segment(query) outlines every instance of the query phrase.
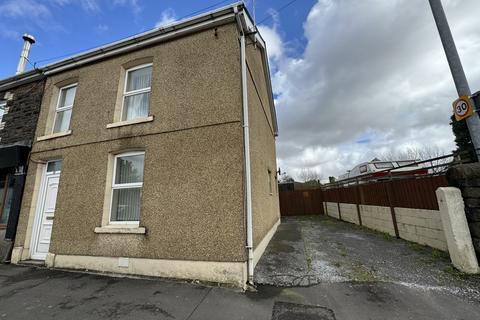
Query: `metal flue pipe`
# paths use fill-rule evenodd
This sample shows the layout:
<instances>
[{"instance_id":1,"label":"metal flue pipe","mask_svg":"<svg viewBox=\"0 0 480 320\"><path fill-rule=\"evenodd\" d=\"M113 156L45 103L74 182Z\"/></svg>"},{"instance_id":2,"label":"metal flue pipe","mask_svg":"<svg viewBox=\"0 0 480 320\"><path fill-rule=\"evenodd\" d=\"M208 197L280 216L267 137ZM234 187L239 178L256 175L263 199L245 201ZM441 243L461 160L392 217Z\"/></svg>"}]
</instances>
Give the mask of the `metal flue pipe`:
<instances>
[{"instance_id":1,"label":"metal flue pipe","mask_svg":"<svg viewBox=\"0 0 480 320\"><path fill-rule=\"evenodd\" d=\"M26 34L25 33L22 37L24 41L23 47L18 64L16 73L17 75L23 73L25 70L25 66L28 59L30 49L32 44L35 43L35 39L32 35Z\"/></svg>"}]
</instances>

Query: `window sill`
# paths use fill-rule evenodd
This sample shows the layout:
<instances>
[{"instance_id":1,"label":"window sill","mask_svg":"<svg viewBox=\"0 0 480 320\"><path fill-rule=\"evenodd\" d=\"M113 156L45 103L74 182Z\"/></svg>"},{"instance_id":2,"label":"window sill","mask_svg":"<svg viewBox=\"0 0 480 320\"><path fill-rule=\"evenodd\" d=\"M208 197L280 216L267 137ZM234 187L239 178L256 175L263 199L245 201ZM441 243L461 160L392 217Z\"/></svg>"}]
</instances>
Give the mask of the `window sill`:
<instances>
[{"instance_id":1,"label":"window sill","mask_svg":"<svg viewBox=\"0 0 480 320\"><path fill-rule=\"evenodd\" d=\"M94 231L95 233L100 234L144 234L147 232L146 231L145 227L131 226L123 225L125 226L114 226L110 225L108 226L100 227L96 227Z\"/></svg>"},{"instance_id":2,"label":"window sill","mask_svg":"<svg viewBox=\"0 0 480 320\"><path fill-rule=\"evenodd\" d=\"M106 128L112 128L137 124L141 123L150 122L154 120L154 118L153 116L149 116L147 117L137 118L135 119L123 121L107 124Z\"/></svg>"},{"instance_id":3,"label":"window sill","mask_svg":"<svg viewBox=\"0 0 480 320\"><path fill-rule=\"evenodd\" d=\"M38 141L42 141L66 136L71 135L72 131L71 130L67 130L69 131L55 133L38 137L37 140Z\"/></svg>"}]
</instances>

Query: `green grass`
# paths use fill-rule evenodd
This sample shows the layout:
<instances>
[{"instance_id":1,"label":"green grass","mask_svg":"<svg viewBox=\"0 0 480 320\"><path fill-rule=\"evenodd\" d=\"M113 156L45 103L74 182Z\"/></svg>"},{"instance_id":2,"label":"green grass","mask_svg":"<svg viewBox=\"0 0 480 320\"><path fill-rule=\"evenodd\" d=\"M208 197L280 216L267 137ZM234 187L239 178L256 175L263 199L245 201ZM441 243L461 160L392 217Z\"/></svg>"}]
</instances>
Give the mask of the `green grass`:
<instances>
[{"instance_id":1,"label":"green grass","mask_svg":"<svg viewBox=\"0 0 480 320\"><path fill-rule=\"evenodd\" d=\"M412 242L408 242L408 244L409 248L413 250L413 251L420 252L421 252L425 251L426 247L417 243Z\"/></svg>"},{"instance_id":2,"label":"green grass","mask_svg":"<svg viewBox=\"0 0 480 320\"><path fill-rule=\"evenodd\" d=\"M465 280L474 281L479 282L479 286L480 284L480 274L470 274L464 273L460 271L453 267L453 265L450 265L443 268L442 271L450 276L454 278Z\"/></svg>"},{"instance_id":3,"label":"green grass","mask_svg":"<svg viewBox=\"0 0 480 320\"><path fill-rule=\"evenodd\" d=\"M343 257L345 257L349 254L348 253L347 249L344 244L340 242L336 242L339 254Z\"/></svg>"},{"instance_id":4,"label":"green grass","mask_svg":"<svg viewBox=\"0 0 480 320\"><path fill-rule=\"evenodd\" d=\"M387 233L381 233L383 238L388 241L393 241L393 239L394 237Z\"/></svg>"},{"instance_id":5,"label":"green grass","mask_svg":"<svg viewBox=\"0 0 480 320\"><path fill-rule=\"evenodd\" d=\"M359 262L355 262L351 267L351 271L346 274L352 279L356 281L365 282L373 282L377 280L377 277L374 271L369 269L365 266L363 265Z\"/></svg>"},{"instance_id":6,"label":"green grass","mask_svg":"<svg viewBox=\"0 0 480 320\"><path fill-rule=\"evenodd\" d=\"M436 249L432 249L432 250L431 254L433 258L440 259L449 259L450 257L448 252L443 251Z\"/></svg>"},{"instance_id":7,"label":"green grass","mask_svg":"<svg viewBox=\"0 0 480 320\"><path fill-rule=\"evenodd\" d=\"M307 271L311 271L312 267L312 258L311 256L307 256L306 259L307 267Z\"/></svg>"},{"instance_id":8,"label":"green grass","mask_svg":"<svg viewBox=\"0 0 480 320\"><path fill-rule=\"evenodd\" d=\"M448 274L453 276L457 276L458 275L458 271L452 266L448 266L444 268L443 267L442 271Z\"/></svg>"}]
</instances>

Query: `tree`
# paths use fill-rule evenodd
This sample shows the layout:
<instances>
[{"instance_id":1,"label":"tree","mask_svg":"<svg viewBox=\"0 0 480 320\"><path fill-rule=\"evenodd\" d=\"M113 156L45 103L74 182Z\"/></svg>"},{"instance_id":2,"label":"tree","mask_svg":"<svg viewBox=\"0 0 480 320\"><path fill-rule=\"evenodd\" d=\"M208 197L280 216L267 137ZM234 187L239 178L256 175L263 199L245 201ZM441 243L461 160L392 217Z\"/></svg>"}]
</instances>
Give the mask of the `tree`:
<instances>
[{"instance_id":1,"label":"tree","mask_svg":"<svg viewBox=\"0 0 480 320\"><path fill-rule=\"evenodd\" d=\"M289 183L294 182L294 179L285 172L281 173L281 174L279 178L279 182L282 183Z\"/></svg>"},{"instance_id":2,"label":"tree","mask_svg":"<svg viewBox=\"0 0 480 320\"><path fill-rule=\"evenodd\" d=\"M315 181L319 181L321 178L321 176L318 171L314 169L304 168L300 171L299 176L300 180L303 182Z\"/></svg>"},{"instance_id":3,"label":"tree","mask_svg":"<svg viewBox=\"0 0 480 320\"><path fill-rule=\"evenodd\" d=\"M430 173L436 173L445 171L448 167L448 164L452 162L452 157L448 157L442 158L441 157L448 155L439 148L435 146L430 146L424 145L419 147L413 147L407 148L403 150L399 150L387 152L381 155L381 160L391 161L406 160L411 160L424 161L431 160L431 161L424 163L424 167L434 167L430 169ZM436 158L441 158L442 159L432 160Z\"/></svg>"},{"instance_id":4,"label":"tree","mask_svg":"<svg viewBox=\"0 0 480 320\"><path fill-rule=\"evenodd\" d=\"M455 137L455 143L457 147L454 153L457 153L461 160L472 161L476 161L477 158L474 149L473 144L471 140L470 134L465 119L460 121L456 121L454 115L452 115L450 124L452 128L452 131Z\"/></svg>"}]
</instances>

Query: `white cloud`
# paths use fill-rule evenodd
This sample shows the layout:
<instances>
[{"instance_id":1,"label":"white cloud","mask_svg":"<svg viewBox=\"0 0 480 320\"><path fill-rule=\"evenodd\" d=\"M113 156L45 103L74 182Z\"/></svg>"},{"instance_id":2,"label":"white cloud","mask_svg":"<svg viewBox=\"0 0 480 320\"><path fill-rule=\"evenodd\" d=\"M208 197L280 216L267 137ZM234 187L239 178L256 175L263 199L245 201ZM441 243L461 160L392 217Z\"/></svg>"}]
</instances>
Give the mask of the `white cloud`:
<instances>
[{"instance_id":1,"label":"white cloud","mask_svg":"<svg viewBox=\"0 0 480 320\"><path fill-rule=\"evenodd\" d=\"M276 60L280 59L283 55L283 49L284 51L282 40L275 26L273 28L265 25L261 25L257 27L265 41L268 45L267 50L269 60Z\"/></svg>"},{"instance_id":2,"label":"white cloud","mask_svg":"<svg viewBox=\"0 0 480 320\"><path fill-rule=\"evenodd\" d=\"M414 6L407 4L408 0L384 1L373 0L357 1L341 1L319 0L312 8L304 24L304 35L307 41L304 51L296 56L290 56L287 44L279 33L281 21L277 21L273 27L262 26L258 27L266 41L273 72L273 81L279 125L278 152L279 166L294 176L303 168L317 169L325 178L331 175L338 175L362 161L366 161L387 151L402 149L412 146L433 145L449 153L454 147L453 138L449 124L451 112L451 101L456 98L456 93L428 3L420 2ZM472 0L458 2L445 2L445 7L471 87L480 89L480 69L477 52L480 47L480 22L475 13L480 11L480 2Z\"/></svg>"},{"instance_id":3,"label":"white cloud","mask_svg":"<svg viewBox=\"0 0 480 320\"><path fill-rule=\"evenodd\" d=\"M96 29L97 33L104 33L108 31L109 30L109 26L104 24L101 24L97 25L95 29Z\"/></svg>"},{"instance_id":4,"label":"white cloud","mask_svg":"<svg viewBox=\"0 0 480 320\"><path fill-rule=\"evenodd\" d=\"M0 4L0 15L2 23L2 30L0 34L3 38L12 38L15 36L33 28L33 27L48 31L62 31L65 29L53 19L53 15L51 9L41 1L35 0L8 0ZM18 30L21 25L22 30Z\"/></svg>"},{"instance_id":5,"label":"white cloud","mask_svg":"<svg viewBox=\"0 0 480 320\"><path fill-rule=\"evenodd\" d=\"M176 21L177 19L175 12L172 8L168 8L163 11L162 11L161 15L160 20L156 22L155 26L156 28L165 26L172 23Z\"/></svg>"},{"instance_id":6,"label":"white cloud","mask_svg":"<svg viewBox=\"0 0 480 320\"><path fill-rule=\"evenodd\" d=\"M113 2L115 6L130 6L135 16L138 16L143 9L138 0L116 0Z\"/></svg>"},{"instance_id":7,"label":"white cloud","mask_svg":"<svg viewBox=\"0 0 480 320\"><path fill-rule=\"evenodd\" d=\"M54 2L58 5L62 6L69 5L79 5L83 8L82 9L88 12L95 13L101 12L101 8L97 0L54 0Z\"/></svg>"},{"instance_id":8,"label":"white cloud","mask_svg":"<svg viewBox=\"0 0 480 320\"><path fill-rule=\"evenodd\" d=\"M14 30L11 30L6 27L2 25L0 25L0 37L8 39L15 40L19 41L21 38L21 34L18 32Z\"/></svg>"},{"instance_id":9,"label":"white cloud","mask_svg":"<svg viewBox=\"0 0 480 320\"><path fill-rule=\"evenodd\" d=\"M39 17L48 17L51 13L48 7L34 0L9 0L0 5L0 16L13 17L12 18L29 16L34 18Z\"/></svg>"}]
</instances>

